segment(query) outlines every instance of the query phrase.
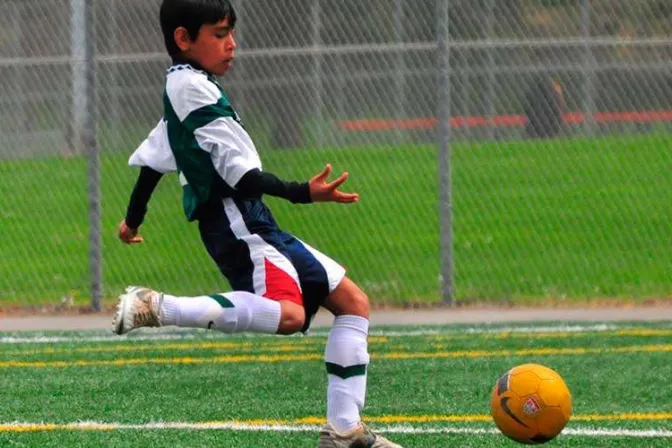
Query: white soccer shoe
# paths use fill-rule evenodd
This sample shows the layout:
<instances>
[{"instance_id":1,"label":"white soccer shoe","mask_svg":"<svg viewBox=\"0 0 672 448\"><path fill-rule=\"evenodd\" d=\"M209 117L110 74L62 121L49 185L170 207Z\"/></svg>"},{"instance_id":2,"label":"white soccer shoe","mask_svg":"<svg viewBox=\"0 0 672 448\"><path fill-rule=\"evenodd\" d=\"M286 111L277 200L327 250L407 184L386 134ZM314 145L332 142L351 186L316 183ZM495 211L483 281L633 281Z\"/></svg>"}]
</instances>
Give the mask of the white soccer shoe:
<instances>
[{"instance_id":1,"label":"white soccer shoe","mask_svg":"<svg viewBox=\"0 0 672 448\"><path fill-rule=\"evenodd\" d=\"M117 310L113 319L113 332L119 335L127 333L134 329L142 327L160 327L161 323L159 312L163 299L163 294L145 287L130 286L126 290L125 294L121 295L117 306Z\"/></svg>"},{"instance_id":2,"label":"white soccer shoe","mask_svg":"<svg viewBox=\"0 0 672 448\"><path fill-rule=\"evenodd\" d=\"M363 424L356 428L345 433L339 433L331 424L327 423L320 432L319 444L318 448L404 448L399 445L392 442L383 437L372 432L368 427Z\"/></svg>"}]
</instances>

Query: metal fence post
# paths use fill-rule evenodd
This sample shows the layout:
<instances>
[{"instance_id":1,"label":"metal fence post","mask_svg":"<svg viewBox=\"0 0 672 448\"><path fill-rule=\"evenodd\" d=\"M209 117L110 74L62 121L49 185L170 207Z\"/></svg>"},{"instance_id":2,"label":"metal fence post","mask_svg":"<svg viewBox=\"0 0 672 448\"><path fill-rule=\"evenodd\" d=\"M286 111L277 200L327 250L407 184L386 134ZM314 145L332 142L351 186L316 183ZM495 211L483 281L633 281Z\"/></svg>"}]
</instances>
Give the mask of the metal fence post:
<instances>
[{"instance_id":1,"label":"metal fence post","mask_svg":"<svg viewBox=\"0 0 672 448\"><path fill-rule=\"evenodd\" d=\"M86 0L71 0L71 30L72 97L70 121L70 126L71 138L70 145L72 146L71 151L76 154L82 154L85 148L83 145L84 137L83 137L86 118L86 69L85 65L87 38L86 33Z\"/></svg>"},{"instance_id":2,"label":"metal fence post","mask_svg":"<svg viewBox=\"0 0 672 448\"><path fill-rule=\"evenodd\" d=\"M110 75L109 85L105 87L109 93L111 90L111 108L112 122L114 129L114 133L118 132L121 124L121 117L119 91L119 70L120 64L113 64L109 67ZM106 7L110 16L110 31L111 35L110 42L110 50L113 54L117 52L118 38L118 19L117 21L118 10L121 6L117 0L111 0L111 4Z\"/></svg>"},{"instance_id":3,"label":"metal fence post","mask_svg":"<svg viewBox=\"0 0 672 448\"><path fill-rule=\"evenodd\" d=\"M581 4L582 36L584 47L583 67L582 65L584 83L583 84L583 104L582 104L584 120L584 130L587 136L594 136L595 128L594 116L595 110L595 61L592 47L591 36L591 21L590 0L582 0Z\"/></svg>"},{"instance_id":4,"label":"metal fence post","mask_svg":"<svg viewBox=\"0 0 672 448\"><path fill-rule=\"evenodd\" d=\"M488 129L488 140L492 141L496 139L496 133L497 129L494 123L494 118L496 113L495 108L495 65L493 40L494 34L494 18L495 0L489 0L486 19L486 30L487 34L486 38L488 45L487 56L488 60L487 69L488 76L487 103Z\"/></svg>"},{"instance_id":5,"label":"metal fence post","mask_svg":"<svg viewBox=\"0 0 672 448\"><path fill-rule=\"evenodd\" d=\"M405 117L406 95L406 79L405 70L406 72L405 52L396 53L395 62L396 60L395 83L395 100L396 109L394 115L395 119L401 120ZM404 0L395 0L394 19L394 25L395 43L401 46L404 41ZM404 133L401 126L397 126L395 134L396 140L396 144L402 144Z\"/></svg>"},{"instance_id":6,"label":"metal fence post","mask_svg":"<svg viewBox=\"0 0 672 448\"><path fill-rule=\"evenodd\" d=\"M19 137L26 129L26 115L24 99L25 85L24 78L21 67L14 67L12 79L14 86L14 92L15 96L13 99L14 108L13 110L14 122L13 128ZM22 5L14 2L12 10L12 24L14 28L13 50L14 56L18 58L23 56L22 39L23 41L23 32L21 26L21 13L20 9Z\"/></svg>"},{"instance_id":7,"label":"metal fence post","mask_svg":"<svg viewBox=\"0 0 672 448\"><path fill-rule=\"evenodd\" d=\"M442 289L442 302L454 305L453 262L452 205L450 123L451 109L450 49L449 16L450 0L438 0L437 20L438 32L438 85L439 91L438 114L438 150L439 205L440 227L439 225Z\"/></svg>"},{"instance_id":8,"label":"metal fence post","mask_svg":"<svg viewBox=\"0 0 672 448\"><path fill-rule=\"evenodd\" d=\"M237 94L235 100L235 109L241 118L245 123L245 113L247 108L246 101L246 88L247 80L245 66L245 60L244 53L249 50L245 48L246 46L245 26L237 27L235 33L235 38L239 48L241 48L243 57L238 59L235 65L234 71L237 89L236 88ZM246 2L242 1L235 5L235 7L238 17L247 17Z\"/></svg>"},{"instance_id":9,"label":"metal fence post","mask_svg":"<svg viewBox=\"0 0 672 448\"><path fill-rule=\"evenodd\" d=\"M339 120L344 118L346 115L345 109L346 87L346 79L347 67L344 54L340 53L336 59L339 75L337 78L336 91L337 89L336 104L336 115ZM337 132L337 139L336 144L342 146L346 146L345 132L340 129Z\"/></svg>"},{"instance_id":10,"label":"metal fence post","mask_svg":"<svg viewBox=\"0 0 672 448\"><path fill-rule=\"evenodd\" d=\"M91 297L93 309L97 311L101 311L102 287L101 219L100 172L99 152L97 142L97 116L95 72L96 68L95 59L96 46L95 39L95 0L85 0L84 7L84 25L85 47L84 55L85 79L85 110L82 145L87 150L88 160L87 164L89 217L90 229L89 236L90 241L89 256L91 283Z\"/></svg>"},{"instance_id":11,"label":"metal fence post","mask_svg":"<svg viewBox=\"0 0 672 448\"><path fill-rule=\"evenodd\" d=\"M314 98L315 117L317 121L316 126L317 139L315 143L317 148L322 148L324 143L323 128L323 91L322 68L322 44L321 31L322 27L321 18L321 0L313 0L312 10L313 32L314 65L313 70Z\"/></svg>"}]
</instances>

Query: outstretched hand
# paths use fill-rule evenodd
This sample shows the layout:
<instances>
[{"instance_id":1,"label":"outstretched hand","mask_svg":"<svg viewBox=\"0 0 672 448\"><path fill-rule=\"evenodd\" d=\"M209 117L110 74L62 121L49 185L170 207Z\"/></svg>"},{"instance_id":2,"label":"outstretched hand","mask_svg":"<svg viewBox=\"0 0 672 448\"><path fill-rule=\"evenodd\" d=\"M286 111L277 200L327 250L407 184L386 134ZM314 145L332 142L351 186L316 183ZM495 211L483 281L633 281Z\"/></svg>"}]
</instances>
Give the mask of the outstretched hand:
<instances>
[{"instance_id":1,"label":"outstretched hand","mask_svg":"<svg viewBox=\"0 0 672 448\"><path fill-rule=\"evenodd\" d=\"M127 226L125 220L122 220L119 226L118 235L122 242L129 244L136 244L141 243L145 240L142 237L138 236L138 229L133 229Z\"/></svg>"},{"instance_id":2,"label":"outstretched hand","mask_svg":"<svg viewBox=\"0 0 672 448\"><path fill-rule=\"evenodd\" d=\"M337 190L347 179L349 175L347 172L342 173L337 179L332 182L327 182L327 179L331 173L332 169L331 165L327 164L322 172L311 179L309 183L310 196L313 202L325 202L356 203L359 199L358 193L345 193Z\"/></svg>"}]
</instances>

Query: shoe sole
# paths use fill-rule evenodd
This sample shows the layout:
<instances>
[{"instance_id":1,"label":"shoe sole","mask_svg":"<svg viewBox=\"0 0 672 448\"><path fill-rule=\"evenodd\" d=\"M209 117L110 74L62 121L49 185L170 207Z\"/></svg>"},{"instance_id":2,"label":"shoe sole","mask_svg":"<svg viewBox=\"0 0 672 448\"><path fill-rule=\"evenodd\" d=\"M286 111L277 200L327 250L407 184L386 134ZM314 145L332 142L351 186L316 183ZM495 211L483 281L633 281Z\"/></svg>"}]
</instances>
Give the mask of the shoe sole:
<instances>
[{"instance_id":1,"label":"shoe sole","mask_svg":"<svg viewBox=\"0 0 672 448\"><path fill-rule=\"evenodd\" d=\"M124 325L125 318L128 316L131 311L130 308L132 305L131 294L127 293L120 296L119 301L113 322L114 322L114 333L121 335L128 333L132 329Z\"/></svg>"}]
</instances>

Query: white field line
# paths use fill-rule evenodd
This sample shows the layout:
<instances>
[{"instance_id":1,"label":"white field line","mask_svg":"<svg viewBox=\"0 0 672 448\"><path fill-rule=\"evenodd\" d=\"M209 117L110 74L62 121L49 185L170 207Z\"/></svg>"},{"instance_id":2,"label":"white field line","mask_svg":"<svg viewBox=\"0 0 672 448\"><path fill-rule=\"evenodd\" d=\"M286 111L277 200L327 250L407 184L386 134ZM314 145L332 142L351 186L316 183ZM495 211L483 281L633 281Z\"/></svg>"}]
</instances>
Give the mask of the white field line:
<instances>
[{"instance_id":1,"label":"white field line","mask_svg":"<svg viewBox=\"0 0 672 448\"><path fill-rule=\"evenodd\" d=\"M32 423L22 422L0 423L0 433L5 432L77 431L143 430L219 430L265 432L311 432L318 431L321 426L317 425L258 424L252 424L241 422L202 422L198 423L178 422L156 422L141 424L133 424L90 422L70 423ZM606 438L622 437L639 438L672 438L672 431L656 429L639 430L600 428L584 427L586 428L570 428L563 431L564 436L582 436ZM489 428L474 428L455 426L439 428L416 427L404 425L377 428L382 433L425 434L459 434L482 435L498 435L499 431Z\"/></svg>"},{"instance_id":2,"label":"white field line","mask_svg":"<svg viewBox=\"0 0 672 448\"><path fill-rule=\"evenodd\" d=\"M112 334L93 333L74 336L51 336L42 332L27 336L8 336L0 337L0 344L59 343L84 343L114 341L118 342L137 341L153 341L226 339L232 337L224 333L195 330L163 332L159 330L154 333L145 330L141 332L127 336L119 336ZM521 333L543 333L566 332L578 333L587 332L606 332L621 329L645 329L651 327L626 326L610 324L594 324L590 325L525 326L442 328L433 328L409 330L370 330L370 336L389 336L394 337L463 334ZM303 337L324 337L328 336L328 330L314 331L304 336L292 336L288 338ZM262 337L278 337L271 335L244 334L236 336L242 336L247 338ZM669 328L671 325L657 328Z\"/></svg>"}]
</instances>

